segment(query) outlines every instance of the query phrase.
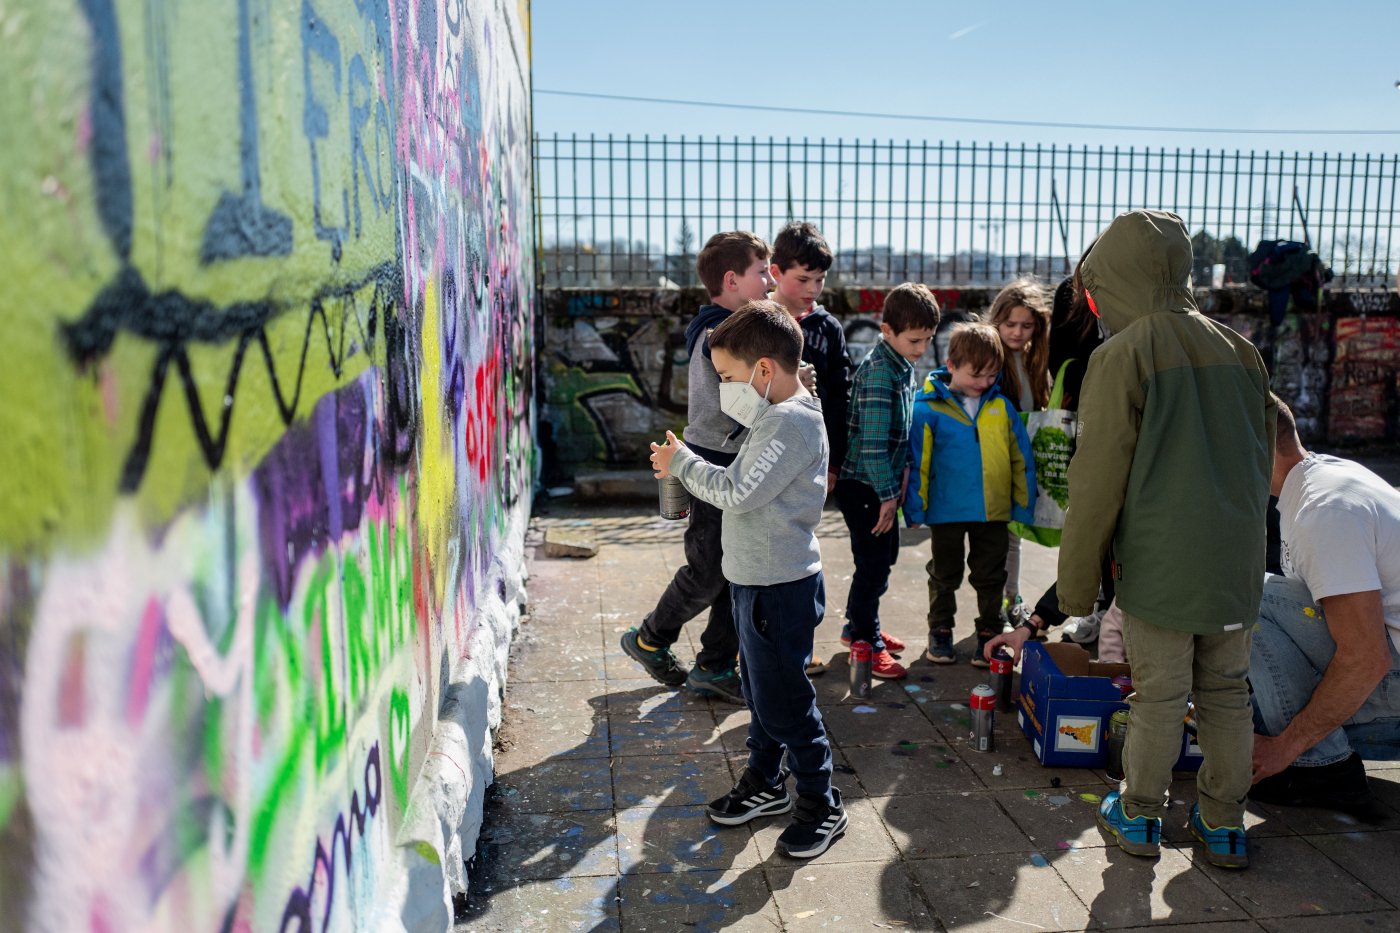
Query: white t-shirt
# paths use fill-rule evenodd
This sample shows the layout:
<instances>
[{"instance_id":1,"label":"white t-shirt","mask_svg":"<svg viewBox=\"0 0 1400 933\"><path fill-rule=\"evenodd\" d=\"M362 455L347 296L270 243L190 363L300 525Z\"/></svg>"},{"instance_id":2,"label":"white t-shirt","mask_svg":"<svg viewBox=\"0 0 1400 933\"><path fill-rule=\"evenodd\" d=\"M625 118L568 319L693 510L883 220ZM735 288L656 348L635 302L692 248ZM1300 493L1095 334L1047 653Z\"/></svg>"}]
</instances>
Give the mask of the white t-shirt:
<instances>
[{"instance_id":1,"label":"white t-shirt","mask_svg":"<svg viewBox=\"0 0 1400 933\"><path fill-rule=\"evenodd\" d=\"M1368 469L1355 462L1326 455L1311 455L1291 469L1280 492L1278 507L1281 518L1281 565L1285 575L1302 580L1314 600L1340 595L1380 590L1385 621L1393 644L1400 648L1400 492Z\"/></svg>"},{"instance_id":2,"label":"white t-shirt","mask_svg":"<svg viewBox=\"0 0 1400 933\"><path fill-rule=\"evenodd\" d=\"M975 422L979 406L981 400L981 396L957 395L969 418Z\"/></svg>"}]
</instances>

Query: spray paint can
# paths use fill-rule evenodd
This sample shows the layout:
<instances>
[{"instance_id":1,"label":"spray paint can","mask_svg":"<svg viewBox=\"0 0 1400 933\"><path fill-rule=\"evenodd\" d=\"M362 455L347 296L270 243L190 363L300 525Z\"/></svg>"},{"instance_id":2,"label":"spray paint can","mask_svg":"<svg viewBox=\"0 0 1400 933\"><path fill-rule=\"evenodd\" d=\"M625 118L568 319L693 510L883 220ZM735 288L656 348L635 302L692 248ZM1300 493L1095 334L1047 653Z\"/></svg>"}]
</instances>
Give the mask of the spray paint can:
<instances>
[{"instance_id":1,"label":"spray paint can","mask_svg":"<svg viewBox=\"0 0 1400 933\"><path fill-rule=\"evenodd\" d=\"M853 697L868 698L872 693L872 668L874 651L871 644L864 640L856 640L851 644L849 658L850 680L850 692Z\"/></svg>"},{"instance_id":2,"label":"spray paint can","mask_svg":"<svg viewBox=\"0 0 1400 933\"><path fill-rule=\"evenodd\" d=\"M998 647L994 653L990 662L991 686L995 693L997 710L1008 713L1014 709L1013 694L1013 660L1010 651L1004 647Z\"/></svg>"},{"instance_id":3,"label":"spray paint can","mask_svg":"<svg viewBox=\"0 0 1400 933\"><path fill-rule=\"evenodd\" d=\"M1123 754L1130 721L1130 713L1128 709L1119 709L1112 714L1109 721L1108 729L1106 775L1110 780L1121 782L1124 778Z\"/></svg>"},{"instance_id":4,"label":"spray paint can","mask_svg":"<svg viewBox=\"0 0 1400 933\"><path fill-rule=\"evenodd\" d=\"M680 481L673 475L669 475L659 480L660 514L662 518L670 520L679 520L687 518L691 509L691 496Z\"/></svg>"},{"instance_id":5,"label":"spray paint can","mask_svg":"<svg viewBox=\"0 0 1400 933\"><path fill-rule=\"evenodd\" d=\"M972 751L987 752L994 750L994 710L996 702L996 693L988 684L981 684L973 689L969 700L971 728L969 740Z\"/></svg>"}]
</instances>

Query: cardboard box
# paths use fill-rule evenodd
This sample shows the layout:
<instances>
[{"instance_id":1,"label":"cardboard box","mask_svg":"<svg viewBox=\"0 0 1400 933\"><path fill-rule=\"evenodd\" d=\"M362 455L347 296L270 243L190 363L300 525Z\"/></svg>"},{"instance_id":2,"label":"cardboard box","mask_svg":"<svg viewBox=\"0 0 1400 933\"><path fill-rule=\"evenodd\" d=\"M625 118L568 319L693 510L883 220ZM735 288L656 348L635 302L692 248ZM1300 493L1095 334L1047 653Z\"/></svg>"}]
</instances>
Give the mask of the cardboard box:
<instances>
[{"instance_id":1,"label":"cardboard box","mask_svg":"<svg viewBox=\"0 0 1400 933\"><path fill-rule=\"evenodd\" d=\"M1116 710L1129 708L1111 678L1132 673L1128 664L1091 661L1087 651L1077 644L1029 641L1023 653L1017 721L1031 742L1038 760L1048 766L1101 768L1106 764L1108 720ZM1182 752L1173 770L1193 771L1199 768L1202 754L1193 737L1182 728Z\"/></svg>"}]
</instances>

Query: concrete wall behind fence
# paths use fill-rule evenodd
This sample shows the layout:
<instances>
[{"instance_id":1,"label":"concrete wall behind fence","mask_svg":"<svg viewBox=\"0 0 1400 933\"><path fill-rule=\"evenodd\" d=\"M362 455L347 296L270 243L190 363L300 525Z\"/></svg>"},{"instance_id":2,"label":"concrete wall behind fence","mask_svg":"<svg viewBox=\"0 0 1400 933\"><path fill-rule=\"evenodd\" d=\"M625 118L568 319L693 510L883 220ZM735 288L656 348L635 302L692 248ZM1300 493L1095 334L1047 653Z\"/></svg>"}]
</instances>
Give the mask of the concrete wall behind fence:
<instances>
[{"instance_id":1,"label":"concrete wall behind fence","mask_svg":"<svg viewBox=\"0 0 1400 933\"><path fill-rule=\"evenodd\" d=\"M0 929L45 931L444 930L478 829L508 644L522 595L522 533L533 482L534 284L530 173L528 2L488 0L13 0L2 14L4 95L0 100L0 306L6 310L0 400Z\"/></svg>"},{"instance_id":2,"label":"concrete wall behind fence","mask_svg":"<svg viewBox=\"0 0 1400 933\"><path fill-rule=\"evenodd\" d=\"M613 469L644 470L650 442L685 424L688 371L683 329L704 296L697 290L559 289L543 295L545 335L542 361L547 404L541 439L550 481L564 481L581 473ZM1294 406L1306 440L1340 444L1396 441L1400 436L1400 297L1388 292L1327 292L1321 313L1290 314L1276 330L1268 323L1264 292L1250 287L1197 292L1202 310L1255 341L1272 367L1275 389ZM886 288L854 288L828 290L821 301L843 322L853 358L858 362L879 337L878 324ZM944 360L949 327L987 309L995 288L934 289L944 310L944 324L920 369L925 372Z\"/></svg>"}]
</instances>

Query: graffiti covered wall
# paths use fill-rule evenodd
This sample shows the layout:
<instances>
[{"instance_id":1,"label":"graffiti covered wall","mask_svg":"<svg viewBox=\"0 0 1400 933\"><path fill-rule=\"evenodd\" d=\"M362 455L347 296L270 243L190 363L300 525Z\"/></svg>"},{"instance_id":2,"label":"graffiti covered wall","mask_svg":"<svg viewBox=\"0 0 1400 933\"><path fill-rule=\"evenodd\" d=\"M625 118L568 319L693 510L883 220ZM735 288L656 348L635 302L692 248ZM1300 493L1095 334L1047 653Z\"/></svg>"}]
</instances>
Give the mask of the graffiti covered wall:
<instances>
[{"instance_id":1,"label":"graffiti covered wall","mask_svg":"<svg viewBox=\"0 0 1400 933\"><path fill-rule=\"evenodd\" d=\"M685 424L688 366L683 329L705 298L698 289L559 289L543 295L546 425L549 479L562 482L579 473L602 469L643 469L650 442ZM1322 313L1289 313L1278 329L1270 326L1262 290L1229 287L1223 290L1196 290L1201 310L1254 341L1270 364L1275 389L1293 406L1304 440L1343 443L1395 441L1400 434L1400 297L1382 292L1329 292ZM886 288L835 288L823 293L822 302L843 324L852 360L860 361L879 338L878 323ZM950 327L984 311L997 290L981 287L934 289L944 313L939 333L917 369L924 373L944 361Z\"/></svg>"},{"instance_id":2,"label":"graffiti covered wall","mask_svg":"<svg viewBox=\"0 0 1400 933\"><path fill-rule=\"evenodd\" d=\"M509 640L523 599L521 545L533 478L533 252L530 189L529 12L527 0L17 0L0 9L5 88L0 104L0 306L5 308L0 430L0 931L444 930L476 839Z\"/></svg>"}]
</instances>

